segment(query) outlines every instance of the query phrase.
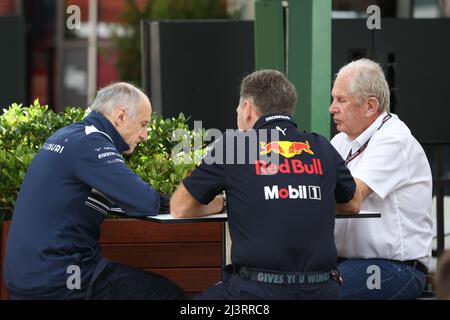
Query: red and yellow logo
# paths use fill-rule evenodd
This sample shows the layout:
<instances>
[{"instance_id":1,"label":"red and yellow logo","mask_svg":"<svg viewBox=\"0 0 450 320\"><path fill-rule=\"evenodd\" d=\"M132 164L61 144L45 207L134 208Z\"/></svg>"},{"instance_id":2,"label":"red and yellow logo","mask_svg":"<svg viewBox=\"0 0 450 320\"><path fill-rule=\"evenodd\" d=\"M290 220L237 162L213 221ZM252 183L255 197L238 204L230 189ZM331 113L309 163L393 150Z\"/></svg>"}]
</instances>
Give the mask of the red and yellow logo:
<instances>
[{"instance_id":1,"label":"red and yellow logo","mask_svg":"<svg viewBox=\"0 0 450 320\"><path fill-rule=\"evenodd\" d=\"M280 154L286 158L290 158L303 152L310 153L308 154L314 155L314 152L312 151L308 141L303 142L281 141L273 141L269 143L260 142L260 146L262 150L259 154L263 155L267 154L271 152L275 152Z\"/></svg>"}]
</instances>

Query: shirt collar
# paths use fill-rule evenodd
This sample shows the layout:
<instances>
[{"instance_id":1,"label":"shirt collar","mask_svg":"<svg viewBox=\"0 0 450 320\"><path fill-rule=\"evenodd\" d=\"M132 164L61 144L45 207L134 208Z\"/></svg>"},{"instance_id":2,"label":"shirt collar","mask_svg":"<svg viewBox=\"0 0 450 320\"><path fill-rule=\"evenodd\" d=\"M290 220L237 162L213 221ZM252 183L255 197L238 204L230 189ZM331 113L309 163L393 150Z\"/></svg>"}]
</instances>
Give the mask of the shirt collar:
<instances>
[{"instance_id":1,"label":"shirt collar","mask_svg":"<svg viewBox=\"0 0 450 320\"><path fill-rule=\"evenodd\" d=\"M378 118L362 133L354 140L351 143L353 152L355 150L356 150L366 143L369 139L373 136L380 126L383 120L383 119L387 114L387 112L383 112L385 113L380 114Z\"/></svg>"},{"instance_id":2,"label":"shirt collar","mask_svg":"<svg viewBox=\"0 0 450 320\"><path fill-rule=\"evenodd\" d=\"M297 127L296 123L293 121L291 117L285 114L277 113L269 113L260 117L255 123L253 127L256 130L261 128L272 124L276 122L288 122Z\"/></svg>"},{"instance_id":3,"label":"shirt collar","mask_svg":"<svg viewBox=\"0 0 450 320\"><path fill-rule=\"evenodd\" d=\"M108 135L112 139L114 144L119 152L121 153L130 149L129 145L125 141L117 130L108 119L101 114L93 110L89 115L85 117L83 121L84 121L94 126L97 130L102 131Z\"/></svg>"}]
</instances>

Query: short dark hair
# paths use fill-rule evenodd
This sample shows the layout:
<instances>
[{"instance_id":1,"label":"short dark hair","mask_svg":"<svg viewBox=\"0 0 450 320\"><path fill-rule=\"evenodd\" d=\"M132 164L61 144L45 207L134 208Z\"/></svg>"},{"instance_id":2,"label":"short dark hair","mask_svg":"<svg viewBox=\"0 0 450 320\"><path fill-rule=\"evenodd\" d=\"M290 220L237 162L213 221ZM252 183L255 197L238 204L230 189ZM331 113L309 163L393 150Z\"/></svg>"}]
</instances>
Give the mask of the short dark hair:
<instances>
[{"instance_id":1,"label":"short dark hair","mask_svg":"<svg viewBox=\"0 0 450 320\"><path fill-rule=\"evenodd\" d=\"M243 98L251 98L261 114L274 113L283 113L292 116L295 110L295 106L297 101L297 94L294 86L283 73L275 70L259 70L245 77L241 84L240 96Z\"/></svg>"}]
</instances>

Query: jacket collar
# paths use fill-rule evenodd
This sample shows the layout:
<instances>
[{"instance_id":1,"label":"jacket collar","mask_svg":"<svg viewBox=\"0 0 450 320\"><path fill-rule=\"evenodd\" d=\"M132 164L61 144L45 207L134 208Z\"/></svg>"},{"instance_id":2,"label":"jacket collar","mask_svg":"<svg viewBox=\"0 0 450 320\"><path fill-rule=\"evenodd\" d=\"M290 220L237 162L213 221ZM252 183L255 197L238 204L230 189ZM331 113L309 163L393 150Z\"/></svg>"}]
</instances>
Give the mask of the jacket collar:
<instances>
[{"instance_id":1,"label":"jacket collar","mask_svg":"<svg viewBox=\"0 0 450 320\"><path fill-rule=\"evenodd\" d=\"M101 114L93 110L89 115L85 117L83 121L89 123L87 124L93 125L96 129L105 133L111 138L113 143L117 149L120 153L129 150L129 146L124 140L120 134L117 130L108 119Z\"/></svg>"},{"instance_id":2,"label":"jacket collar","mask_svg":"<svg viewBox=\"0 0 450 320\"><path fill-rule=\"evenodd\" d=\"M352 151L355 147L356 149L358 148L365 144L365 142L369 140L375 133L380 127L383 121L384 117L386 117L387 113L388 112L383 112L385 113L380 114L378 118L364 131L356 138L351 142L352 144Z\"/></svg>"},{"instance_id":3,"label":"jacket collar","mask_svg":"<svg viewBox=\"0 0 450 320\"><path fill-rule=\"evenodd\" d=\"M297 126L290 116L286 115L287 114L274 113L270 113L262 116L256 121L253 128L255 129L259 129L263 127L271 125L276 122L286 122L290 123L294 126L297 127Z\"/></svg>"}]
</instances>

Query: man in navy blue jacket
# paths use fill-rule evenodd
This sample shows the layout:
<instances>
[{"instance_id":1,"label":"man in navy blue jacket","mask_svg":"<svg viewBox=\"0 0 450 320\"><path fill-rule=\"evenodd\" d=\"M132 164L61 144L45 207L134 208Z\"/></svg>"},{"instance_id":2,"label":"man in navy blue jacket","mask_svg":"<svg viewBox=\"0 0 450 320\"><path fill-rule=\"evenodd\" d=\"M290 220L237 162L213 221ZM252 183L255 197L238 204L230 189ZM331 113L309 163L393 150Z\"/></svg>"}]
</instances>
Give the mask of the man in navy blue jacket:
<instances>
[{"instance_id":1,"label":"man in navy blue jacket","mask_svg":"<svg viewBox=\"0 0 450 320\"><path fill-rule=\"evenodd\" d=\"M12 299L174 299L184 298L184 293L178 286L162 276L145 272L117 263L113 263L102 257L99 243L100 226L112 207L120 207L130 216L158 215L160 203L159 194L126 166L121 154L133 152L137 144L147 138L147 126L151 117L151 103L143 92L127 83L115 83L99 91L91 108L92 112L82 121L60 129L48 138L32 162L24 179L16 204L7 242L6 259L4 267L6 284Z\"/></svg>"}]
</instances>

